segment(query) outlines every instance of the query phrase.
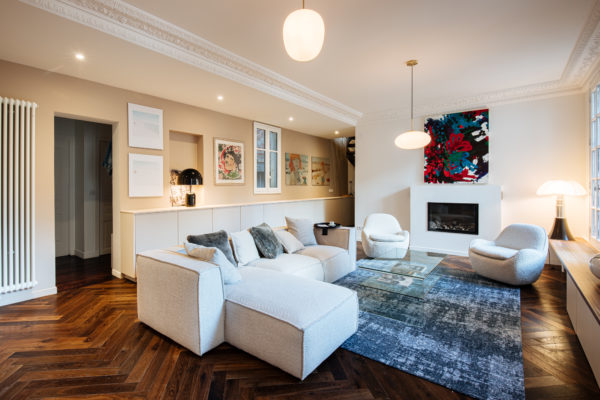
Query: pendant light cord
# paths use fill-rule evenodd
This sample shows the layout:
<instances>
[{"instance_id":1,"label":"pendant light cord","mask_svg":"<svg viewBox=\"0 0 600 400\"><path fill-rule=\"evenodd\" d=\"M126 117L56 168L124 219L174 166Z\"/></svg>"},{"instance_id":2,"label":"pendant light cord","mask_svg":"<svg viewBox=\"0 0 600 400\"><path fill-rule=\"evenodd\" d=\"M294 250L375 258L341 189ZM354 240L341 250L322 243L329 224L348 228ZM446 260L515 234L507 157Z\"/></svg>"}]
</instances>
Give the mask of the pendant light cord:
<instances>
[{"instance_id":1,"label":"pendant light cord","mask_svg":"<svg viewBox=\"0 0 600 400\"><path fill-rule=\"evenodd\" d=\"M414 66L411 65L411 131L413 131L413 121L414 117L413 112L413 96L414 88L413 90L414 82L413 74L414 70Z\"/></svg>"}]
</instances>

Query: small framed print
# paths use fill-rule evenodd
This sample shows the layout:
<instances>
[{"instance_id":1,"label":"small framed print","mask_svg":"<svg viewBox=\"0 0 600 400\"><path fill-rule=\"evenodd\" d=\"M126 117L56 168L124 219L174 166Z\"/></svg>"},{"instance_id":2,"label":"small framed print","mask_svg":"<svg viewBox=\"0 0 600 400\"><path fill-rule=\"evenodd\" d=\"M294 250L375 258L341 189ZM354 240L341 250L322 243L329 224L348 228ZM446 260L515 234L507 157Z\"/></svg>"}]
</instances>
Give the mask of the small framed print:
<instances>
[{"instance_id":1,"label":"small framed print","mask_svg":"<svg viewBox=\"0 0 600 400\"><path fill-rule=\"evenodd\" d=\"M153 149L163 150L163 111L159 109L144 106L131 103L128 103L128 143L130 147Z\"/></svg>"},{"instance_id":2,"label":"small framed print","mask_svg":"<svg viewBox=\"0 0 600 400\"><path fill-rule=\"evenodd\" d=\"M215 185L244 184L244 143L242 142L226 139L214 138L214 155L215 177Z\"/></svg>"},{"instance_id":3,"label":"small framed print","mask_svg":"<svg viewBox=\"0 0 600 400\"><path fill-rule=\"evenodd\" d=\"M159 197L163 196L163 156L158 156L141 154L129 153L129 197Z\"/></svg>"}]
</instances>

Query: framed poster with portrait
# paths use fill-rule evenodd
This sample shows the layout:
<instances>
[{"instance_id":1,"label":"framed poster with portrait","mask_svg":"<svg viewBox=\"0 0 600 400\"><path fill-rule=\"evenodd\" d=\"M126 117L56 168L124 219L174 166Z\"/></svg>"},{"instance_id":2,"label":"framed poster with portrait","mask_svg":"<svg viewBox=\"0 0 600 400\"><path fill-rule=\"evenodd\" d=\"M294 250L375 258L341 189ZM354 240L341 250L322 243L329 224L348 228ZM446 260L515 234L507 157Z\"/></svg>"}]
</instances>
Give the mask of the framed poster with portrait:
<instances>
[{"instance_id":1,"label":"framed poster with portrait","mask_svg":"<svg viewBox=\"0 0 600 400\"><path fill-rule=\"evenodd\" d=\"M244 143L237 141L225 139L215 138L214 143L215 185L244 184Z\"/></svg>"}]
</instances>

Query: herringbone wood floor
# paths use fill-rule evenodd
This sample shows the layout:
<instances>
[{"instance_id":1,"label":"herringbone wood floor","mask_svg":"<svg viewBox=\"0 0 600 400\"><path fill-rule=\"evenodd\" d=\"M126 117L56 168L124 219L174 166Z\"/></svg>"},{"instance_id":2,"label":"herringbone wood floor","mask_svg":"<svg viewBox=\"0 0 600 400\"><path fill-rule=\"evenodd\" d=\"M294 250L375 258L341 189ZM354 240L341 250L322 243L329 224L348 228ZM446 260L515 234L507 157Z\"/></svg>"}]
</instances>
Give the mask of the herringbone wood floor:
<instances>
[{"instance_id":1,"label":"herringbone wood floor","mask_svg":"<svg viewBox=\"0 0 600 400\"><path fill-rule=\"evenodd\" d=\"M202 357L198 357L142 324L136 318L136 297L135 284L122 280L113 280L18 304L0 308L0 399L53 398L70 397L104 399L108 398L253 399L458 399L466 397L442 387L344 350L339 349L303 382L225 343ZM523 347L527 399L599 399L600 393L565 311L565 275L557 269L547 267L541 279L534 286L522 289L522 311ZM469 268L468 259L460 257L447 257L444 262L456 268Z\"/></svg>"}]
</instances>

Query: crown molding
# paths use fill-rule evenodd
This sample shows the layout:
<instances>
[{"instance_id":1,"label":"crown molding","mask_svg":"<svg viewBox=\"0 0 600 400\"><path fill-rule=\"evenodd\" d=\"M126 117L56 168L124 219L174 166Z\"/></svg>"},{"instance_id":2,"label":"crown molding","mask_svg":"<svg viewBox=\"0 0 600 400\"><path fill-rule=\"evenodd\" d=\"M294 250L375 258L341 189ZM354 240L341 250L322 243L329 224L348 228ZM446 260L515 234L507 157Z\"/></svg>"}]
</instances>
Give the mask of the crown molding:
<instances>
[{"instance_id":1,"label":"crown molding","mask_svg":"<svg viewBox=\"0 0 600 400\"><path fill-rule=\"evenodd\" d=\"M575 83L583 86L594 72L594 68L600 56L600 1L597 0L594 5L582 30L575 45L562 75L561 81L571 83Z\"/></svg>"},{"instance_id":2,"label":"crown molding","mask_svg":"<svg viewBox=\"0 0 600 400\"><path fill-rule=\"evenodd\" d=\"M413 115L417 118L424 118L441 114L486 108L503 104L547 98L559 96L563 96L582 92L586 89L580 85L565 85L558 81L556 81L520 87L478 95L445 101L429 105L415 107ZM366 113L359 123L366 125L378 122L409 120L410 108L405 107L402 109L392 109L375 112Z\"/></svg>"},{"instance_id":3,"label":"crown molding","mask_svg":"<svg viewBox=\"0 0 600 400\"><path fill-rule=\"evenodd\" d=\"M22 2L116 37L196 67L334 119L354 126L361 117L362 113L295 82L277 73L225 49L203 38L131 5L117 0L19 0Z\"/></svg>"},{"instance_id":4,"label":"crown molding","mask_svg":"<svg viewBox=\"0 0 600 400\"><path fill-rule=\"evenodd\" d=\"M342 122L355 126L360 119L360 124L378 121L407 119L409 109L391 109L365 114L297 83L277 73L214 44L201 37L120 0L18 0L30 5L122 39L289 102ZM415 108L415 115L419 117L520 101L571 94L583 91L600 79L600 0L596 1L580 34L561 77L557 80L443 101Z\"/></svg>"},{"instance_id":5,"label":"crown molding","mask_svg":"<svg viewBox=\"0 0 600 400\"><path fill-rule=\"evenodd\" d=\"M416 106L414 112L416 117L425 117L440 114L488 107L508 103L581 93L600 81L600 0L596 1L580 34L561 77L556 80L491 92L478 95L448 100L424 106ZM365 114L359 123L367 125L378 122L406 120L410 112L410 108L384 110Z\"/></svg>"}]
</instances>

